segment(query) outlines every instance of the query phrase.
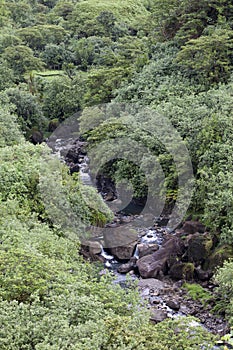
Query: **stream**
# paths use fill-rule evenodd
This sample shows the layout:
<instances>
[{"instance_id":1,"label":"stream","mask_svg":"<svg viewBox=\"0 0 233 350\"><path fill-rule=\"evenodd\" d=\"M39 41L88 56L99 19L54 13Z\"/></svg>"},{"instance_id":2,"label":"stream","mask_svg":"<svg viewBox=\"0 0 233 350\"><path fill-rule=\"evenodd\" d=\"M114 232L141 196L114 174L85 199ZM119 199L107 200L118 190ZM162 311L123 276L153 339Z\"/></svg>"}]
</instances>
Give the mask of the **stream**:
<instances>
[{"instance_id":1,"label":"stream","mask_svg":"<svg viewBox=\"0 0 233 350\"><path fill-rule=\"evenodd\" d=\"M97 256L97 260L103 262L103 268L100 274L104 274L110 270L114 277L114 283L120 284L123 288L127 288L129 281L138 281L138 286L141 296L145 301L148 308L152 313L152 320L156 323L168 318L184 317L189 315L197 317L200 321L200 324L214 334L225 335L228 331L228 325L224 318L211 313L215 301L211 301L205 306L199 301L191 298L183 287L184 281L181 280L175 281L166 275L155 278L142 279L138 271L135 267L141 253L142 246L147 247L153 252L160 249L164 241L168 236L174 233L167 233L166 226L162 226L159 220L154 222L154 225L148 227L146 217L140 214L132 215L133 214L115 213L114 221L107 226L111 227L124 227L125 223L129 228L131 223L140 222L136 229L138 234L138 240L133 250L131 258L123 260L116 258L109 249L105 247L101 237L99 241L99 250ZM54 153L60 160L68 165L71 173L78 172L82 183L87 186L95 186L94 181L91 177L89 167L89 160L87 155L84 150L86 143L71 138L67 139L48 140L48 145L52 148ZM197 282L210 293L214 293L216 287L211 281ZM114 207L114 203L120 200L118 198L111 201L111 208ZM100 191L103 197L107 194L103 191Z\"/></svg>"}]
</instances>

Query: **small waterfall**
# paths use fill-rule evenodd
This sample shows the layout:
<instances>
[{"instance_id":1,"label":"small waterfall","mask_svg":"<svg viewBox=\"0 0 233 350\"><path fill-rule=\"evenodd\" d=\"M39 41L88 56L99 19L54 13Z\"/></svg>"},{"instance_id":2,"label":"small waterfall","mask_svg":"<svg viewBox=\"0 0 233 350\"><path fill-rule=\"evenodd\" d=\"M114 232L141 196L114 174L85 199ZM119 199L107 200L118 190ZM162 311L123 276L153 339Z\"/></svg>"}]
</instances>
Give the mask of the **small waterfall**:
<instances>
[{"instance_id":1,"label":"small waterfall","mask_svg":"<svg viewBox=\"0 0 233 350\"><path fill-rule=\"evenodd\" d=\"M66 162L67 163L66 159L66 155L70 149L74 148L74 141L72 138L68 139L59 139L59 138L52 142L48 142L48 145L53 149L54 153L54 155L58 157L62 162ZM79 171L79 175L81 180L83 184L89 186L93 186L93 183L91 177L89 173L89 167L88 165L89 161L88 157L81 154L78 163L69 163L68 161L68 166L72 167L71 168L71 173L73 165L79 169L74 172Z\"/></svg>"},{"instance_id":2,"label":"small waterfall","mask_svg":"<svg viewBox=\"0 0 233 350\"><path fill-rule=\"evenodd\" d=\"M101 246L101 256L102 256L107 260L114 260L114 258L111 254L110 256L107 252L106 253L102 245Z\"/></svg>"},{"instance_id":3,"label":"small waterfall","mask_svg":"<svg viewBox=\"0 0 233 350\"><path fill-rule=\"evenodd\" d=\"M83 184L88 186L92 186L93 184L92 180L89 173L89 168L88 166L89 160L87 156L85 156L81 161L79 165L79 172L80 178Z\"/></svg>"},{"instance_id":4,"label":"small waterfall","mask_svg":"<svg viewBox=\"0 0 233 350\"><path fill-rule=\"evenodd\" d=\"M139 259L139 255L138 244L135 249L135 251L133 257L136 257L134 258Z\"/></svg>"}]
</instances>

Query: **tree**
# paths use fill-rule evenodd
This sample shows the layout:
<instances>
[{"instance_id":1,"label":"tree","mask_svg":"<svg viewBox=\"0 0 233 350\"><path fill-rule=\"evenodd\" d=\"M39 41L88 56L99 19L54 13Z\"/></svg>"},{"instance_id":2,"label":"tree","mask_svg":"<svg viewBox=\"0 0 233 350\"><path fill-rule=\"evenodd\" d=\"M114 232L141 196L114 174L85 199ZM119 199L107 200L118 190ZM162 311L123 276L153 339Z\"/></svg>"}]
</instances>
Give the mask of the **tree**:
<instances>
[{"instance_id":1,"label":"tree","mask_svg":"<svg viewBox=\"0 0 233 350\"><path fill-rule=\"evenodd\" d=\"M16 88L11 88L5 91L9 99L9 102L16 107L15 112L18 117L18 121L24 131L27 131L33 127L37 127L40 131L45 127L46 121L43 115L41 106L38 102L37 98L30 93L22 89Z\"/></svg>"},{"instance_id":2,"label":"tree","mask_svg":"<svg viewBox=\"0 0 233 350\"><path fill-rule=\"evenodd\" d=\"M22 41L32 49L35 50L40 50L44 47L45 43L45 41L40 30L38 28L34 27L29 27L25 28L22 28L18 30L16 32L19 38L21 38Z\"/></svg>"},{"instance_id":3,"label":"tree","mask_svg":"<svg viewBox=\"0 0 233 350\"><path fill-rule=\"evenodd\" d=\"M1 63L0 61L0 74L1 78L0 83L0 91L4 90L7 88L8 88L15 84L14 83L16 79L14 75L13 70L8 67L6 63L7 62L2 61Z\"/></svg>"},{"instance_id":4,"label":"tree","mask_svg":"<svg viewBox=\"0 0 233 350\"><path fill-rule=\"evenodd\" d=\"M7 108L8 107L1 106L0 109L0 147L11 146L19 143L23 141L23 136L18 124L17 117L10 112Z\"/></svg>"},{"instance_id":5,"label":"tree","mask_svg":"<svg viewBox=\"0 0 233 350\"><path fill-rule=\"evenodd\" d=\"M53 20L61 18L66 21L69 20L69 17L73 10L75 5L74 4L72 1L66 1L60 0L59 2L58 0L52 11L50 12L50 16Z\"/></svg>"},{"instance_id":6,"label":"tree","mask_svg":"<svg viewBox=\"0 0 233 350\"><path fill-rule=\"evenodd\" d=\"M43 64L41 60L36 57L34 57L32 49L26 46L22 45L17 45L13 47L7 47L2 55L2 57L7 63L9 67L10 68L14 71L16 76L22 78L22 75L33 70L42 70L43 68Z\"/></svg>"},{"instance_id":7,"label":"tree","mask_svg":"<svg viewBox=\"0 0 233 350\"><path fill-rule=\"evenodd\" d=\"M34 20L33 11L31 5L26 1L23 0L18 2L11 1L7 2L7 9L8 9L11 20L15 27L26 27L34 24Z\"/></svg>"},{"instance_id":8,"label":"tree","mask_svg":"<svg viewBox=\"0 0 233 350\"><path fill-rule=\"evenodd\" d=\"M75 64L80 68L85 71L93 65L107 65L105 66L113 65L117 62L117 58L112 48L113 44L110 39L105 37L100 37L92 36L87 38L83 38L77 41L72 41L70 48L74 53L73 55Z\"/></svg>"},{"instance_id":9,"label":"tree","mask_svg":"<svg viewBox=\"0 0 233 350\"><path fill-rule=\"evenodd\" d=\"M233 35L231 30L218 28L210 28L206 35L203 35L196 39L189 40L178 54L176 60L179 64L190 69L192 71L200 76L203 82L206 80L211 84L212 83L224 82L229 78L231 69L231 64L233 45Z\"/></svg>"},{"instance_id":10,"label":"tree","mask_svg":"<svg viewBox=\"0 0 233 350\"><path fill-rule=\"evenodd\" d=\"M122 83L128 81L131 74L131 69L127 67L128 68L120 67L114 67L112 68L108 68L92 69L89 73L86 81L87 91L84 97L84 99L87 105L92 105L102 103L106 103L110 101L114 96L114 91L119 88Z\"/></svg>"},{"instance_id":11,"label":"tree","mask_svg":"<svg viewBox=\"0 0 233 350\"><path fill-rule=\"evenodd\" d=\"M49 120L57 118L61 121L68 117L72 116L72 115L80 110L83 102L83 77L79 75L71 79L67 77L58 77L54 78L50 81L45 82L45 85L43 89L43 110L46 116Z\"/></svg>"},{"instance_id":12,"label":"tree","mask_svg":"<svg viewBox=\"0 0 233 350\"><path fill-rule=\"evenodd\" d=\"M19 45L22 45L22 40L17 36L13 34L9 33L4 33L0 35L0 53L3 53L6 48L11 46L11 47Z\"/></svg>"},{"instance_id":13,"label":"tree","mask_svg":"<svg viewBox=\"0 0 233 350\"><path fill-rule=\"evenodd\" d=\"M67 49L63 43L59 45L55 44L47 44L42 52L40 56L43 61L44 62L45 62L48 68L53 69L59 70L62 69L62 66L67 63L72 62L73 58L73 56L71 52Z\"/></svg>"},{"instance_id":14,"label":"tree","mask_svg":"<svg viewBox=\"0 0 233 350\"><path fill-rule=\"evenodd\" d=\"M124 0L119 0L116 2L104 0L97 4L95 0L88 0L84 2L78 2L69 18L69 27L78 37L99 36L108 36L116 38L121 34L121 30L125 27L126 31L129 29L136 32L139 27L149 18L149 13L146 8L146 2L139 0L130 0L126 3ZM124 29L122 33L125 33Z\"/></svg>"}]
</instances>

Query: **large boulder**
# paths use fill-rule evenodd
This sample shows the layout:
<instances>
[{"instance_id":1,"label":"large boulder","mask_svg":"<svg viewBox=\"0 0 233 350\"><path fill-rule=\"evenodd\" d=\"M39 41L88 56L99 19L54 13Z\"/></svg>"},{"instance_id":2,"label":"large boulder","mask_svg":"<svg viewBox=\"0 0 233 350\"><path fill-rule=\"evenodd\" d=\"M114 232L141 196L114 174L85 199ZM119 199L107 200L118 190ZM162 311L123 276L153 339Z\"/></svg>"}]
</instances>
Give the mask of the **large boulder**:
<instances>
[{"instance_id":1,"label":"large boulder","mask_svg":"<svg viewBox=\"0 0 233 350\"><path fill-rule=\"evenodd\" d=\"M164 243L162 247L157 251L151 255L145 256L138 260L137 265L140 275L144 278L155 278L160 275L167 274L168 270L175 262L177 257L182 255L184 251L184 245L182 241L177 237L171 237L168 241Z\"/></svg>"},{"instance_id":2,"label":"large boulder","mask_svg":"<svg viewBox=\"0 0 233 350\"><path fill-rule=\"evenodd\" d=\"M141 258L144 256L154 254L152 253L156 252L159 248L158 244L150 244L146 243L142 243L137 245L138 253L138 257Z\"/></svg>"},{"instance_id":3,"label":"large boulder","mask_svg":"<svg viewBox=\"0 0 233 350\"><path fill-rule=\"evenodd\" d=\"M192 220L184 222L184 223L182 227L182 231L186 234L193 234L197 232L202 233L206 232L205 231L205 226L201 223L198 221L190 221Z\"/></svg>"},{"instance_id":4,"label":"large boulder","mask_svg":"<svg viewBox=\"0 0 233 350\"><path fill-rule=\"evenodd\" d=\"M213 247L213 241L211 235L206 233L207 234L194 233L196 234L191 235L188 237L186 242L187 246L187 252L186 254L189 262L200 263L201 263L210 255L212 247Z\"/></svg>"},{"instance_id":5,"label":"large boulder","mask_svg":"<svg viewBox=\"0 0 233 350\"><path fill-rule=\"evenodd\" d=\"M110 227L104 230L104 246L110 250L110 252L113 256L119 260L130 260L133 254L138 241L138 236L137 231L132 228L121 226L122 227L112 228Z\"/></svg>"}]
</instances>

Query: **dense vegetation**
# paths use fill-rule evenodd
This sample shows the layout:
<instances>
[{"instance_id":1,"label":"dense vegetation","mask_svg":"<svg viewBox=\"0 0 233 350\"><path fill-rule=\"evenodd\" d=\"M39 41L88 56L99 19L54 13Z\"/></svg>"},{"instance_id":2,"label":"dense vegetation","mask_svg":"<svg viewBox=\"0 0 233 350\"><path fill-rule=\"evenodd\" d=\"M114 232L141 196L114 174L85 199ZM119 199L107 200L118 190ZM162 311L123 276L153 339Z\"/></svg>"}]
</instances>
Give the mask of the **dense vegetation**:
<instances>
[{"instance_id":1,"label":"dense vegetation","mask_svg":"<svg viewBox=\"0 0 233 350\"><path fill-rule=\"evenodd\" d=\"M138 108L149 106L156 112L146 123L153 125L159 122L160 115L168 118L184 140L191 156L195 178L195 192L188 212L203 221L221 244L233 245L233 97L233 6L230 0L128 0L79 0L0 0L0 145L1 149L0 212L1 243L0 248L0 323L0 348L4 350L81 349L138 349L200 349L202 344L210 342L208 334L200 328L188 329L187 322L167 321L155 326L149 323L149 317L144 311L134 289L125 291L112 283L109 275L100 276L98 266L88 264L78 255L79 243L77 236L83 233L83 226L76 227L78 235L74 236L66 222L66 211L56 213L58 222L51 221L39 188L42 166L44 170L44 186L53 184L51 172L42 161L49 152L45 145L34 145L27 141L43 134L45 138L63 121L74 113L82 111L80 122L85 137L92 144L122 136L141 141L158 156L166 176L167 202L170 206L177 200L177 176L171 157L154 135L145 133L143 129L144 116L139 113L136 122L141 128L125 128L120 118L112 118L109 123L96 113L85 113L85 108L111 102L134 103ZM111 219L111 212L95 192L83 190L78 178L70 175L66 166L61 166L61 188L67 194L72 211L86 224L102 224ZM143 175L129 162L118 161L105 169L117 181L131 173L136 197L142 198L146 192ZM233 295L232 260L217 271L216 278L225 300L222 305L233 325Z\"/></svg>"}]
</instances>

